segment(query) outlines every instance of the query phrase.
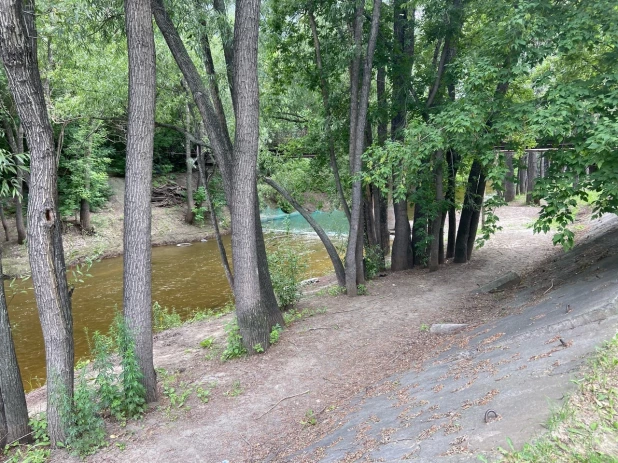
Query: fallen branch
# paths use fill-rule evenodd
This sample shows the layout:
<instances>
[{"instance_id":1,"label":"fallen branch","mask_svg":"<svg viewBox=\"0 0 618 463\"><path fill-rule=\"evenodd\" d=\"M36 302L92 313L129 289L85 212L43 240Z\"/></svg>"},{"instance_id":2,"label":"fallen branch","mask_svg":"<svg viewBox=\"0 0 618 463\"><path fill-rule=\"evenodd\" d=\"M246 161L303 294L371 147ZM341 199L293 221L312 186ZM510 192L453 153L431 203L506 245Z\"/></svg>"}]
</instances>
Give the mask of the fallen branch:
<instances>
[{"instance_id":1,"label":"fallen branch","mask_svg":"<svg viewBox=\"0 0 618 463\"><path fill-rule=\"evenodd\" d=\"M260 419L271 411L275 408L282 402L289 399L303 395L304 395L310 392L310 389L306 391L293 395L285 397L281 399L269 409L264 413L254 420L256 420L256 421Z\"/></svg>"}]
</instances>

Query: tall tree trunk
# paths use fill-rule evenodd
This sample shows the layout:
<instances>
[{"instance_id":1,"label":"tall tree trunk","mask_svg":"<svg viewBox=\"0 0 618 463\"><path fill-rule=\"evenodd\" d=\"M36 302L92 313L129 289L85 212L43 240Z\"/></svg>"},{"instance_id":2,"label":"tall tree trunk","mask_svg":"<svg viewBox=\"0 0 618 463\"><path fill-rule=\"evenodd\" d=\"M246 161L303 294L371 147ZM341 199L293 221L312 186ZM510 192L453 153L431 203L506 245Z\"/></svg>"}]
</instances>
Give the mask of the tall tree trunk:
<instances>
[{"instance_id":1,"label":"tall tree trunk","mask_svg":"<svg viewBox=\"0 0 618 463\"><path fill-rule=\"evenodd\" d=\"M414 214L411 243L413 255L413 265L420 265L426 263L428 258L428 252L427 245L422 243L425 242L429 232L429 226L427 217L422 203L419 202L414 205Z\"/></svg>"},{"instance_id":2,"label":"tall tree trunk","mask_svg":"<svg viewBox=\"0 0 618 463\"><path fill-rule=\"evenodd\" d=\"M525 195L527 191L527 156L523 156L519 159L518 166L518 176L517 193L520 195Z\"/></svg>"},{"instance_id":3,"label":"tall tree trunk","mask_svg":"<svg viewBox=\"0 0 618 463\"><path fill-rule=\"evenodd\" d=\"M190 89L204 124L213 153L222 176L226 200L232 211L232 236L234 265L236 274L236 259L243 259L244 271L249 273L258 269L260 291L255 291L255 277L234 279L235 293L240 286L244 286L241 301L242 309L239 314L239 325L243 325L240 332L258 330L242 341L249 345L253 339L267 340L266 328L277 323L283 324L283 318L276 304L276 300L268 272L268 266L259 215L257 196L254 192L248 197L242 197L250 182L253 190L257 189L255 168L250 172L250 164L255 164L253 148L256 126L251 129L250 124L257 120L253 113L257 108L257 95L249 97L257 83L243 71L243 79L237 80L238 63L247 63L254 59L250 57L257 45L251 42L254 34L257 41L257 25L246 28L249 22L259 20L259 5L249 5L244 1L236 4L236 18L247 13L247 6L255 13L257 17L245 18L240 22L236 21L233 45L224 39L224 46L230 45L225 53L229 71L234 75L231 83L236 119L236 140L233 148L225 120L221 121L210 100L201 78L166 10L162 0L152 0L153 10L156 22ZM247 217L247 210L234 212L237 201L244 207L250 202L254 212L251 227L247 228L246 216L238 224L234 221L244 213ZM247 238L238 228L244 229L247 234L253 237L254 243L249 243L249 248L257 248L255 258L243 248ZM227 54L233 54L232 67ZM236 83L243 81L242 89L237 87ZM236 156L241 153L245 156L242 161ZM239 101L241 97L237 92L242 92L243 104ZM240 196L236 194L242 184ZM255 34L248 30L255 27ZM262 344L263 349L267 348L269 344ZM235 243L239 243L240 248L236 249ZM241 27L242 33L237 31L237 27ZM241 146L236 146L242 138ZM255 314L255 324L251 319ZM239 127L238 120L243 119ZM251 33L243 37L243 33ZM241 58L236 57L240 52Z\"/></svg>"},{"instance_id":4,"label":"tall tree trunk","mask_svg":"<svg viewBox=\"0 0 618 463\"><path fill-rule=\"evenodd\" d=\"M388 206L387 199L379 189L374 187L373 191L374 211L374 217L376 222L377 234L382 253L383 262L382 265L384 269L384 260L390 251L390 236L388 226ZM377 71L376 84L376 88L378 104L378 111L377 134L379 147L385 144L388 134L388 125L387 121L388 113L388 106L386 96L386 74L384 66L380 66Z\"/></svg>"},{"instance_id":5,"label":"tall tree trunk","mask_svg":"<svg viewBox=\"0 0 618 463\"><path fill-rule=\"evenodd\" d=\"M82 198L80 204L80 224L82 232L90 230L91 226L90 223L90 203L87 198ZM92 133L88 138L85 158L84 181L84 190L89 193L90 187L90 165L92 153Z\"/></svg>"},{"instance_id":6,"label":"tall tree trunk","mask_svg":"<svg viewBox=\"0 0 618 463\"><path fill-rule=\"evenodd\" d=\"M142 376L141 381L145 388L147 403L156 401L156 377L153 364L152 335L151 262L151 205L152 161L154 130L156 77L155 64L155 50L151 8L149 0L125 0L125 19L129 64L129 93L124 220L124 317L128 328L134 338L138 363Z\"/></svg>"},{"instance_id":7,"label":"tall tree trunk","mask_svg":"<svg viewBox=\"0 0 618 463\"><path fill-rule=\"evenodd\" d=\"M408 16L408 6L404 0L395 0L393 7L394 18L393 23L393 42L391 70L392 78L392 99L391 140L403 141L403 129L406 123L407 111L407 100L410 82L410 77L414 54L414 10ZM396 271L405 270L413 267L414 263L410 224L409 223L407 198L399 201L393 201L395 234L391 254L391 270ZM401 173L397 171L393 176L396 183Z\"/></svg>"},{"instance_id":8,"label":"tall tree trunk","mask_svg":"<svg viewBox=\"0 0 618 463\"><path fill-rule=\"evenodd\" d=\"M527 174L526 201L527 204L538 203L538 200L534 199L533 196L537 173L537 157L535 151L531 151L528 153Z\"/></svg>"},{"instance_id":9,"label":"tall tree trunk","mask_svg":"<svg viewBox=\"0 0 618 463\"><path fill-rule=\"evenodd\" d=\"M24 443L30 441L30 430L28 412L22 381L13 342L4 287L4 281L0 279L0 401L4 401L4 413L7 429L3 432L0 422L0 449L3 435L8 436L8 443L20 439ZM0 275L2 275L2 251L0 247Z\"/></svg>"},{"instance_id":10,"label":"tall tree trunk","mask_svg":"<svg viewBox=\"0 0 618 463\"><path fill-rule=\"evenodd\" d=\"M286 199L305 219L314 230L324 245L325 248L333 265L339 286L345 287L345 272L343 264L332 242L321 226L315 220L308 211L304 208L293 198L291 194L280 185L270 178L264 176L263 181L274 189Z\"/></svg>"},{"instance_id":11,"label":"tall tree trunk","mask_svg":"<svg viewBox=\"0 0 618 463\"><path fill-rule=\"evenodd\" d=\"M507 174L505 180L505 194L504 198L507 203L513 201L515 198L515 175L513 159L514 153L512 152L506 152L505 155L505 161L507 169Z\"/></svg>"},{"instance_id":12,"label":"tall tree trunk","mask_svg":"<svg viewBox=\"0 0 618 463\"><path fill-rule=\"evenodd\" d=\"M4 214L3 201L0 200L0 220L2 224L5 234L5 239L7 242L10 241L9 228L8 223Z\"/></svg>"},{"instance_id":13,"label":"tall tree trunk","mask_svg":"<svg viewBox=\"0 0 618 463\"><path fill-rule=\"evenodd\" d=\"M481 189L478 187L482 184L484 189L484 177L481 163L475 159L471 167L468 179L459 225L455 247L454 263L466 263L469 259L472 251L468 249L470 242L474 243L474 237L470 237L476 233L476 226L478 226L478 219L483 198L479 198L477 192ZM473 225L473 218L477 214L476 219L477 225ZM474 228L474 233L471 232Z\"/></svg>"},{"instance_id":14,"label":"tall tree trunk","mask_svg":"<svg viewBox=\"0 0 618 463\"><path fill-rule=\"evenodd\" d=\"M238 0L236 6L234 37L233 85L235 91L236 127L235 134L233 178L239 180L234 183L231 211L233 227L232 232L235 294L237 319L244 345L250 353L255 353L254 346L260 345L265 350L269 345L269 337L273 324L270 318L269 301L264 300L262 293L262 284L258 269L264 262L259 261L256 239L259 217L257 205L257 192L256 173L259 138L259 112L257 62L257 51L260 5L260 0Z\"/></svg>"},{"instance_id":15,"label":"tall tree trunk","mask_svg":"<svg viewBox=\"0 0 618 463\"><path fill-rule=\"evenodd\" d=\"M448 184L446 198L449 204L448 215L449 226L448 227L448 240L446 254L447 259L454 257L455 251L455 245L457 228L456 223L456 178L458 169L459 159L458 155L454 150L450 149L447 152L448 180Z\"/></svg>"},{"instance_id":16,"label":"tall tree trunk","mask_svg":"<svg viewBox=\"0 0 618 463\"><path fill-rule=\"evenodd\" d=\"M28 208L28 249L35 295L45 343L48 397L47 412L48 432L52 446L65 439L67 422L60 412L60 404L73 396L74 355L72 333L72 317L66 277L59 215L57 209L57 172L52 129L48 118L38 66L29 37L37 38L34 30L27 31L22 10L22 2L18 0L0 0L0 53L17 109L30 149L30 161L31 181Z\"/></svg>"},{"instance_id":17,"label":"tall tree trunk","mask_svg":"<svg viewBox=\"0 0 618 463\"><path fill-rule=\"evenodd\" d=\"M477 232L483 208L484 195L486 184L486 178L483 172L481 171L475 195L476 199L476 203L473 212L470 223L470 229L468 237L467 252L467 260L470 261L474 247Z\"/></svg>"},{"instance_id":18,"label":"tall tree trunk","mask_svg":"<svg viewBox=\"0 0 618 463\"><path fill-rule=\"evenodd\" d=\"M408 219L407 207L408 205L406 200L394 202L395 222L395 234L392 246L391 259L391 271L399 271L412 268L414 263L413 254L410 223Z\"/></svg>"},{"instance_id":19,"label":"tall tree trunk","mask_svg":"<svg viewBox=\"0 0 618 463\"><path fill-rule=\"evenodd\" d=\"M441 259L440 256L440 242L443 237L442 205L444 201L443 182L443 159L444 155L442 151L438 150L433 154L434 167L435 195L436 203L438 206L438 211L432 222L432 241L430 246L429 267L429 272L438 270L439 264Z\"/></svg>"},{"instance_id":20,"label":"tall tree trunk","mask_svg":"<svg viewBox=\"0 0 618 463\"><path fill-rule=\"evenodd\" d=\"M26 230L23 215L23 181L24 173L22 169L23 163L20 157L16 157L16 161L17 167L15 188L17 193L14 198L16 227L17 233L17 241L19 245L23 244L26 238ZM5 131L9 137L9 141L12 149L15 154L20 154L24 152L24 132L23 125L20 123L13 136L13 128L10 123L5 126ZM11 138L13 138L13 142L11 144Z\"/></svg>"},{"instance_id":21,"label":"tall tree trunk","mask_svg":"<svg viewBox=\"0 0 618 463\"><path fill-rule=\"evenodd\" d=\"M191 115L188 103L185 106L185 125L187 133L185 137L185 152L186 174L186 188L187 210L185 216L185 220L187 223L192 224L194 220L194 214L193 210L195 206L194 204L193 191L193 165L194 163L191 154L191 141L189 135L191 128Z\"/></svg>"},{"instance_id":22,"label":"tall tree trunk","mask_svg":"<svg viewBox=\"0 0 618 463\"><path fill-rule=\"evenodd\" d=\"M351 124L354 123L353 138L350 139L350 155L351 175L355 176L360 173L362 164L362 155L364 148L365 127L367 115L374 54L376 45L381 4L381 0L374 0L370 32L363 69L363 78L359 93L357 88L358 82L352 83L350 108ZM361 183L359 179L354 181L352 189L352 206L345 265L346 271L346 287L348 296L357 296L357 284L364 281L363 271L359 272L359 268L362 264L362 204ZM362 14L364 3L360 0L357 4L355 31L355 47L359 47L356 54L360 53L360 46L362 35ZM353 68L352 77L354 76L357 58L360 64L360 57L356 56L353 61L352 68Z\"/></svg>"}]
</instances>

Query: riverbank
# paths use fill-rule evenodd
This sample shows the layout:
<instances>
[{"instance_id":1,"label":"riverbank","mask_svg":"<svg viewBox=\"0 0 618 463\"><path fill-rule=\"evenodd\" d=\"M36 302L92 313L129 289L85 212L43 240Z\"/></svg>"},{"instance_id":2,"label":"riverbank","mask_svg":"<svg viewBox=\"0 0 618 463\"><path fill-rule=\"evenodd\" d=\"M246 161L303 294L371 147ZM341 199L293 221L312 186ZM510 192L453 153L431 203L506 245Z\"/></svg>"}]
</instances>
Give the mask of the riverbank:
<instances>
[{"instance_id":1,"label":"riverbank","mask_svg":"<svg viewBox=\"0 0 618 463\"><path fill-rule=\"evenodd\" d=\"M367 283L367 295L352 299L324 290L302 300L277 344L263 354L222 363L220 355L226 344L225 327L232 315L187 325L157 334L154 342L160 401L152 405L143 420L126 424L107 422L108 447L87 458L89 462L162 461L262 462L267 461L319 461L329 448L338 449L335 436L325 448L319 445L325 437L348 432L355 443L346 446L338 461L353 461L390 442L392 432L402 433L411 424L426 423L434 418L415 420L411 414L414 404L409 395L421 389L433 397L448 395L453 387L444 388L442 376L434 382L423 382L418 374L441 362L431 362L448 348L465 348L470 331L460 337L432 335L427 328L434 323L466 323L484 333L509 314L522 314L522 304L512 304L519 288L491 294L474 294L473 289L511 270L523 275L523 287L528 286L525 304L549 298L564 285L556 276L574 275L578 272L561 264L562 251L551 245L551 236L533 234L529 226L539 209L518 204L498 210L503 229L475 254L471 262L462 266L448 263L432 274L423 269L394 273ZM386 404L364 414L359 425L348 420L363 410L363 403L388 397L409 411L399 416L401 429L382 428L380 412L392 409ZM528 419L525 432L530 437L547 414L537 408L535 417L510 415L507 423ZM581 217L578 226L578 237L594 232L596 225ZM30 410L44 409L44 397L35 393L29 396ZM420 379L406 388L392 377L400 373ZM583 254L592 262L608 256L607 251L599 248ZM399 445L409 445L411 453L423 436L398 439ZM53 454L52 461L80 461L60 450ZM486 347L479 352L511 357L514 352ZM471 363L470 370L461 379L473 383L479 373ZM529 367L531 372L544 367L540 360ZM473 451L488 447L475 439ZM376 436L365 433L372 426L379 430ZM443 414L449 410L436 411L431 406L426 413ZM492 438L501 442L509 435L497 434ZM496 409L493 394L485 403ZM528 320L527 324L542 319L540 314ZM181 394L185 397L179 406L177 400ZM566 379L560 383L567 387L571 383ZM576 351L565 349L562 356ZM497 377L489 377L494 385Z\"/></svg>"},{"instance_id":2,"label":"riverbank","mask_svg":"<svg viewBox=\"0 0 618 463\"><path fill-rule=\"evenodd\" d=\"M95 230L93 235L82 234L76 227L70 225L63 235L63 242L67 266L71 266L89 259L94 260L118 256L122 254L123 250L124 183L124 178L114 178L109 179L112 195L109 200L101 210L91 213L91 223ZM208 222L203 226L191 225L184 222L184 206L162 207L156 207L152 206L152 246L159 246L175 244L185 242L194 242L214 238L214 231ZM10 241L2 243L3 249L3 271L5 275L14 276L20 276L29 273L29 267L27 246L17 244L14 217L8 217ZM180 185L183 179L180 175L177 180Z\"/></svg>"}]
</instances>

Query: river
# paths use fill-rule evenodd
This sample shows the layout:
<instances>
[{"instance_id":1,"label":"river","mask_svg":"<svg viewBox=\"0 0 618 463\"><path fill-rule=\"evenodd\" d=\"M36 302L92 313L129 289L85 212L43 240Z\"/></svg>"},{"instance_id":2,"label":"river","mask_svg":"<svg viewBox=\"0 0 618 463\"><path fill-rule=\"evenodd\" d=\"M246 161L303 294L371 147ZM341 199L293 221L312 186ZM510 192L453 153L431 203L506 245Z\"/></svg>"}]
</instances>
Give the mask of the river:
<instances>
[{"instance_id":1,"label":"river","mask_svg":"<svg viewBox=\"0 0 618 463\"><path fill-rule=\"evenodd\" d=\"M221 308L232 296L222 268L216 241L212 240L194 243L189 246L165 246L152 248L152 286L153 300L167 307L174 307L183 318L188 318L197 310ZM74 281L73 306L75 349L76 360L88 358L89 350L85 330L107 332L117 310L122 307L122 282L123 260L121 256L94 263L88 272L91 276L82 277L83 282ZM45 380L45 360L43 339L30 280L17 281L12 289L6 281L5 286L14 340L25 389L30 390L43 384ZM300 233L294 242L302 241L302 248L306 253L308 265L306 278L333 273L332 265L320 241L310 234L305 221L296 214L285 215L278 211L269 211L263 221L268 248L275 248L282 240L273 231L287 230ZM346 220L340 212L328 213L313 213L328 232L336 236L342 234L342 221ZM230 257L230 236L223 236L224 241ZM67 276L71 281L73 272L69 271Z\"/></svg>"}]
</instances>

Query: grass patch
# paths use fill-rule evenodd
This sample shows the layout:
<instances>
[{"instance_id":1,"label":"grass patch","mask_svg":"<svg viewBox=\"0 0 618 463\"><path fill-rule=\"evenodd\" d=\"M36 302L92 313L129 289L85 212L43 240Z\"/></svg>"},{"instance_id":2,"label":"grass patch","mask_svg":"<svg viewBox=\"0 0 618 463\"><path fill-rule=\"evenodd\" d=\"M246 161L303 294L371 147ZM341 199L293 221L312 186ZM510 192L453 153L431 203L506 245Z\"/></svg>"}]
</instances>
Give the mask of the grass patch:
<instances>
[{"instance_id":1,"label":"grass patch","mask_svg":"<svg viewBox=\"0 0 618 463\"><path fill-rule=\"evenodd\" d=\"M519 451L515 451L510 440L507 439L510 449L498 448L502 454L501 461L510 463L525 462L578 462L601 463L618 462L618 333L613 339L603 345L592 358L582 379L576 382L580 385L560 410L554 413L547 425L549 433L533 442L527 444Z\"/></svg>"}]
</instances>

